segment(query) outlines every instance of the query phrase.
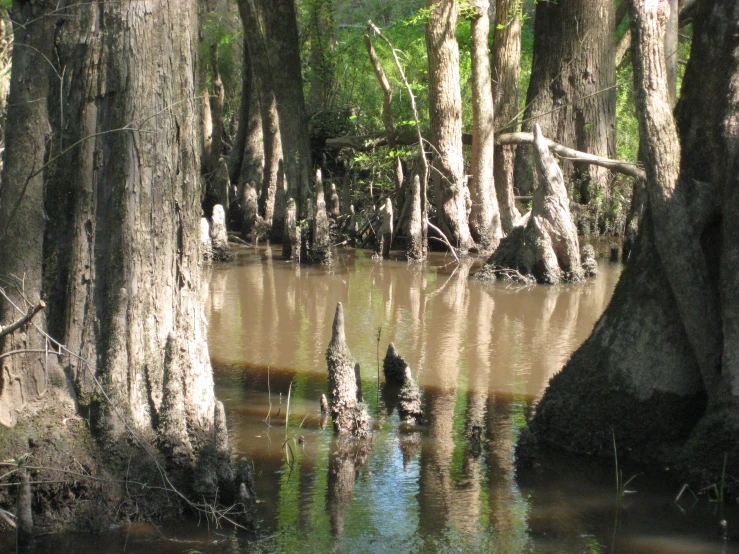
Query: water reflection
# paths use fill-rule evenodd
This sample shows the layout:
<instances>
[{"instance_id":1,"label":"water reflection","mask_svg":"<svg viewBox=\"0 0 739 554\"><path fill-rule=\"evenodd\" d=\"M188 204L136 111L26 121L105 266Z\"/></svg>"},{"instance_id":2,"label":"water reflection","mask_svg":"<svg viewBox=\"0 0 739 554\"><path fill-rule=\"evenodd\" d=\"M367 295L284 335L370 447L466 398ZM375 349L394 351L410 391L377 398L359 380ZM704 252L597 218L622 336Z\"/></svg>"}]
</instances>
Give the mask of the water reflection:
<instances>
[{"instance_id":1,"label":"water reflection","mask_svg":"<svg viewBox=\"0 0 739 554\"><path fill-rule=\"evenodd\" d=\"M396 539L412 544L451 545L458 542L481 545L492 529L515 547L522 547L521 532L525 527L526 502L517 491L513 475L513 446L532 396L539 394L552 374L587 335L606 304L620 272L618 266L605 266L601 279L580 287L533 287L523 290L502 284L491 287L469 280L475 260L463 260L462 265L440 256L417 266L395 261L373 262L360 252L339 257L334 268L300 267L278 261L267 248L244 253L240 265L214 269L209 305L210 345L221 395L240 397L225 401L231 415L230 427L239 449L262 467L264 527L329 533L340 545L373 533L372 524L380 513L398 512L392 525ZM373 441L359 445L335 440L318 425L318 400L325 387L325 349L330 337L330 321L338 301L345 305L347 341L354 357L360 362L365 398L375 416ZM390 401L386 407L378 392L378 365L392 340L425 391L424 423L421 429L400 428ZM264 412L265 370L270 367L272 398L293 384L292 420L306 442L290 467L278 447L286 438L265 440L264 423L244 412L244 402L251 413ZM384 538L389 531L387 518L381 518L374 532ZM380 343L375 339L381 326Z\"/></svg>"},{"instance_id":2,"label":"water reflection","mask_svg":"<svg viewBox=\"0 0 739 554\"><path fill-rule=\"evenodd\" d=\"M721 542L716 533L717 515L707 501L684 508L674 506L672 485L650 476L636 480L637 498L616 510L612 467L551 455L534 471L515 475L514 448L527 416L548 381L590 331L606 305L620 273L618 265L602 264L600 277L582 286L512 288L502 284L485 286L467 278L475 268L469 259L459 266L444 255L413 267L398 261L374 262L362 253L337 256L334 268L298 267L280 260L275 249L241 250L236 264L213 268L208 296L209 343L218 395L224 401L234 451L254 461L261 540L228 531L199 528L185 522L155 528L138 526L106 534L102 539L66 537L40 543L38 552L107 551L150 552L153 543L160 552L182 552L185 547L207 552L275 551L280 552L409 552L466 551L509 552L733 552L734 544ZM361 366L364 396L373 416L374 430L370 442L354 443L335 439L330 426L322 430L319 401L326 388L325 352L336 302L345 304L347 345ZM376 375L390 341L409 364L424 391L424 423L419 429L405 429L380 396ZM726 509L731 528L739 527L736 510ZM162 534L179 542L162 541Z\"/></svg>"}]
</instances>

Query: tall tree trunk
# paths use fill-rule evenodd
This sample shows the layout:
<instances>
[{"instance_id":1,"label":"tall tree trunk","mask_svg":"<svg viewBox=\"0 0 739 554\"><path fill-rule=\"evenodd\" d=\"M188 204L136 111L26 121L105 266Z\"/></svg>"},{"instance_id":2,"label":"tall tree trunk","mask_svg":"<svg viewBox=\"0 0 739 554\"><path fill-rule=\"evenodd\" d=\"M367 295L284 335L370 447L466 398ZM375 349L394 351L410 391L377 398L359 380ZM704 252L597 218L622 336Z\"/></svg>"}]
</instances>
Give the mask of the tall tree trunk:
<instances>
[{"instance_id":1,"label":"tall tree trunk","mask_svg":"<svg viewBox=\"0 0 739 554\"><path fill-rule=\"evenodd\" d=\"M521 34L521 11L522 3L517 0L497 0L493 48L492 84L493 88L494 110L497 128L506 132L514 132L518 130L517 114L519 110L518 103L518 94L520 74ZM502 230L504 234L510 233L520 216L515 204L514 189L514 174L515 146L505 145L496 147L494 157L494 177L496 193L499 206Z\"/></svg>"},{"instance_id":2,"label":"tall tree trunk","mask_svg":"<svg viewBox=\"0 0 739 554\"><path fill-rule=\"evenodd\" d=\"M259 201L259 213L267 223L272 223L282 155L282 141L273 76L279 72L273 72L268 55L268 49L263 27L260 23L263 14L254 10L255 4L249 0L240 0L239 10L249 46L255 79L260 101L263 154L264 166ZM283 220L281 216L278 223L282 224Z\"/></svg>"},{"instance_id":3,"label":"tall tree trunk","mask_svg":"<svg viewBox=\"0 0 739 554\"><path fill-rule=\"evenodd\" d=\"M5 134L6 146L3 157L2 185L0 192L0 285L24 313L27 307L21 292L34 304L46 296L43 291L43 240L45 225L43 173L31 175L41 170L47 155L48 112L46 99L52 91L58 94L51 86L51 68L47 61L53 57L54 21L51 15L56 3L16 0L11 13L15 23L15 42L26 46L13 48L11 80ZM0 425L13 426L18 414L28 403L37 401L45 396L48 384L44 354L32 351L45 349L45 340L31 325L0 339L0 354L18 350L30 350L25 353L3 357L0 361ZM0 303L0 325L7 326L24 314L17 311L10 302L2 299ZM22 291L13 287L12 275L22 279ZM41 311L34 321L43 328L46 315Z\"/></svg>"},{"instance_id":4,"label":"tall tree trunk","mask_svg":"<svg viewBox=\"0 0 739 554\"><path fill-rule=\"evenodd\" d=\"M45 285L49 295L49 328L60 341L89 360L89 366L71 357L66 372L75 380L81 404L100 416L98 424L113 437L124 429L119 413L134 427L147 432L157 428L164 396L165 346L169 335L176 336L178 361L182 376L182 407L186 415L187 433L200 444L199 434L213 426L215 402L200 290L201 278L199 243L200 199L197 134L200 127L190 104L196 97L195 77L197 9L194 1L165 6L100 2L78 3L58 25L55 60L66 69L62 99L56 91L48 96L53 108L51 126L59 144L82 143L48 171L46 209L49 217L44 250ZM102 398L89 378L92 372L103 384L113 404Z\"/></svg>"},{"instance_id":5,"label":"tall tree trunk","mask_svg":"<svg viewBox=\"0 0 739 554\"><path fill-rule=\"evenodd\" d=\"M669 0L669 4L670 10L668 20L665 29L664 41L666 66L667 72L667 84L670 104L673 108L677 101L677 73L678 63L679 25L678 17L679 13L678 0Z\"/></svg>"},{"instance_id":6,"label":"tall tree trunk","mask_svg":"<svg viewBox=\"0 0 739 554\"><path fill-rule=\"evenodd\" d=\"M663 39L669 11L668 0L635 0L631 13L635 86L647 177L647 207L637 241L610 304L591 335L551 383L537 409L531 428L539 439L582 452L598 452L611 456L614 437L621 451L677 466L683 476L705 484L726 477L726 491L738 492L739 404L737 395L738 279L736 186L739 166L739 86L739 6L734 0L715 0L699 4L695 17L693 47L683 83L683 92L676 111L678 130L672 120Z\"/></svg>"},{"instance_id":7,"label":"tall tree trunk","mask_svg":"<svg viewBox=\"0 0 739 554\"><path fill-rule=\"evenodd\" d=\"M314 112L325 109L330 101L335 85L335 65L333 57L333 50L335 43L335 31L332 0L310 0L307 4L309 15L310 58L311 62L310 85L308 103Z\"/></svg>"},{"instance_id":8,"label":"tall tree trunk","mask_svg":"<svg viewBox=\"0 0 739 554\"><path fill-rule=\"evenodd\" d=\"M429 108L434 154L433 170L431 177L434 184L440 226L451 241L462 250L468 250L473 244L467 219L466 194L462 140L462 113L459 68L459 52L456 37L456 28L458 12L456 0L426 0L426 6L431 9L426 28L429 71Z\"/></svg>"},{"instance_id":9,"label":"tall tree trunk","mask_svg":"<svg viewBox=\"0 0 739 554\"><path fill-rule=\"evenodd\" d=\"M494 180L494 154L495 146L493 97L492 92L488 42L489 30L489 21L488 16L489 0L473 0L472 5L476 14L471 22L470 41L472 72L473 139L472 146L470 197L472 204L469 221L471 234L479 249L483 251L495 250L502 236L502 231Z\"/></svg>"},{"instance_id":10,"label":"tall tree trunk","mask_svg":"<svg viewBox=\"0 0 739 554\"><path fill-rule=\"evenodd\" d=\"M237 185L240 211L236 227L241 227L243 223L243 206L241 206L245 184L250 182L259 183L263 182L263 175L264 157L261 112L256 78L253 74L253 66L248 47L248 39L245 33L243 49L242 82L238 127L228 164L229 168L229 177L232 184Z\"/></svg>"},{"instance_id":11,"label":"tall tree trunk","mask_svg":"<svg viewBox=\"0 0 739 554\"><path fill-rule=\"evenodd\" d=\"M540 125L545 136L563 145L593 154L611 157L615 155L615 111L616 105L614 43L613 33L615 9L614 0L571 0L566 2L539 2L536 7L533 63L523 127L528 132L536 122ZM607 194L608 175L605 170L581 164L564 163L563 173L578 186L581 202L588 203L597 190ZM533 187L533 164L530 147L518 147L516 162L516 182L522 195L530 193Z\"/></svg>"},{"instance_id":12,"label":"tall tree trunk","mask_svg":"<svg viewBox=\"0 0 739 554\"><path fill-rule=\"evenodd\" d=\"M218 43L210 45L210 69L213 92L211 98L211 118L212 122L211 127L212 131L211 148L210 156L206 170L209 172L215 171L221 156L223 128L222 118L225 96L225 92L223 82L220 75L219 62Z\"/></svg>"},{"instance_id":13,"label":"tall tree trunk","mask_svg":"<svg viewBox=\"0 0 739 554\"><path fill-rule=\"evenodd\" d=\"M304 215L306 200L312 197L310 184L311 160L307 114L305 105L300 58L298 27L296 17L295 0L258 0L264 17L269 59L272 67L279 68L272 74L280 126L285 174L287 181L287 197L295 198L300 216Z\"/></svg>"}]
</instances>

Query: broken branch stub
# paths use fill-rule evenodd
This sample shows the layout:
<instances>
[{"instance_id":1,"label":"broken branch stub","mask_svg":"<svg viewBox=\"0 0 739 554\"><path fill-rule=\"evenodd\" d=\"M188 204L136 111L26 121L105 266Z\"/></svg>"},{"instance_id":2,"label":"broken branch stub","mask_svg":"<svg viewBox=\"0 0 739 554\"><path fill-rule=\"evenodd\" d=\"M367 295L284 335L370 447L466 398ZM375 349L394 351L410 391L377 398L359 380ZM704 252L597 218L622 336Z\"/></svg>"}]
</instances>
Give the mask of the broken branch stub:
<instances>
[{"instance_id":1,"label":"broken branch stub","mask_svg":"<svg viewBox=\"0 0 739 554\"><path fill-rule=\"evenodd\" d=\"M368 435L370 428L369 417L366 405L358 400L357 379L355 371L355 363L346 343L343 306L338 302L332 329L332 337L326 352L328 371L329 407L336 432L342 434L350 434L357 437L362 437Z\"/></svg>"}]
</instances>

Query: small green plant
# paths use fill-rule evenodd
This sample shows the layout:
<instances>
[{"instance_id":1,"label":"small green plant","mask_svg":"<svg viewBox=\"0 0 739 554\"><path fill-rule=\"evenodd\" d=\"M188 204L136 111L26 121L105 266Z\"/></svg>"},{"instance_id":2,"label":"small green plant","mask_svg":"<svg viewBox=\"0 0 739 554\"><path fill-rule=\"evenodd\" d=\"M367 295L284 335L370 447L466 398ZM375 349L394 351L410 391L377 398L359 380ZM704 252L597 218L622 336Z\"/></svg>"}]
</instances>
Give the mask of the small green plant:
<instances>
[{"instance_id":1,"label":"small green plant","mask_svg":"<svg viewBox=\"0 0 739 554\"><path fill-rule=\"evenodd\" d=\"M382 324L377 329L376 335L376 339L377 369L377 376L378 390L380 385L380 374L379 351L380 343L382 332Z\"/></svg>"},{"instance_id":2,"label":"small green plant","mask_svg":"<svg viewBox=\"0 0 739 554\"><path fill-rule=\"evenodd\" d=\"M631 494L636 492L626 488L639 474L634 475L624 482L622 472L619 468L617 448L615 433L612 428L612 433L614 457L616 484L616 496L617 508L620 509L623 499L626 494Z\"/></svg>"}]
</instances>

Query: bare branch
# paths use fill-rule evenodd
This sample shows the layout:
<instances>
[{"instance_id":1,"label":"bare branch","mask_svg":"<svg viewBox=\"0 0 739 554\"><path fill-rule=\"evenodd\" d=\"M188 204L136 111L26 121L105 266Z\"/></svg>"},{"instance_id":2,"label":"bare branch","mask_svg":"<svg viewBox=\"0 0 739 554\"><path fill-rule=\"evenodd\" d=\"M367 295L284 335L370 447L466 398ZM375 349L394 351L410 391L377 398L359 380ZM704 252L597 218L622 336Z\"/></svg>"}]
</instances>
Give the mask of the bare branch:
<instances>
[{"instance_id":1,"label":"bare branch","mask_svg":"<svg viewBox=\"0 0 739 554\"><path fill-rule=\"evenodd\" d=\"M46 307L45 303L41 300L39 300L38 304L29 309L26 315L7 327L0 326L0 337L10 334L27 324L28 324L35 315Z\"/></svg>"}]
</instances>

